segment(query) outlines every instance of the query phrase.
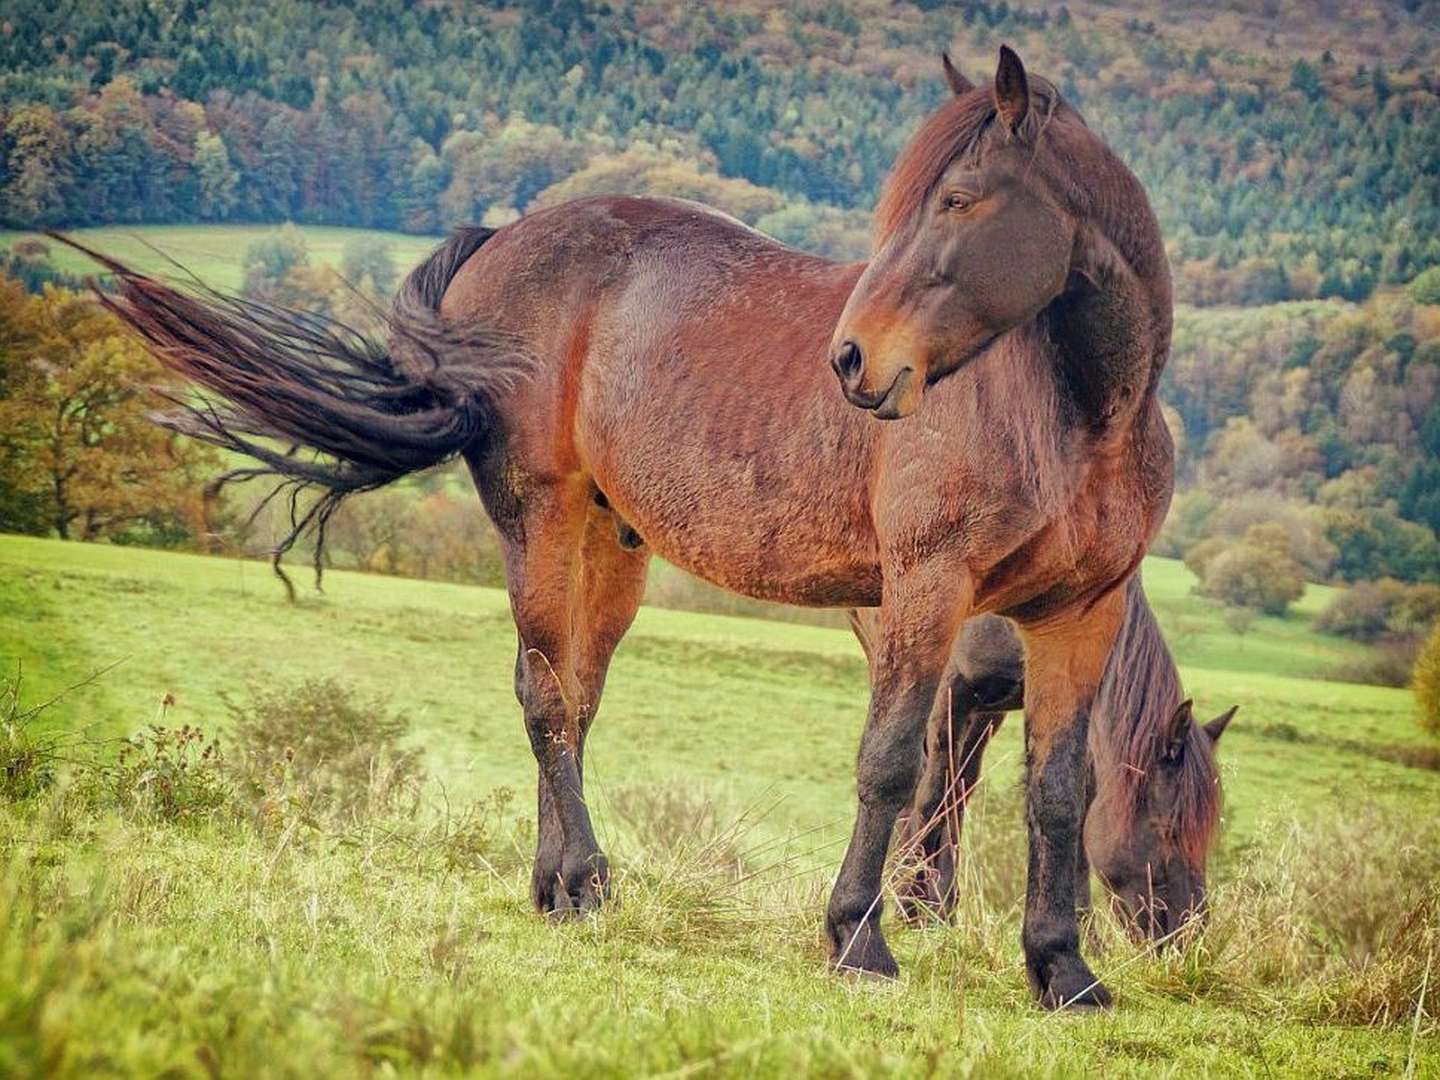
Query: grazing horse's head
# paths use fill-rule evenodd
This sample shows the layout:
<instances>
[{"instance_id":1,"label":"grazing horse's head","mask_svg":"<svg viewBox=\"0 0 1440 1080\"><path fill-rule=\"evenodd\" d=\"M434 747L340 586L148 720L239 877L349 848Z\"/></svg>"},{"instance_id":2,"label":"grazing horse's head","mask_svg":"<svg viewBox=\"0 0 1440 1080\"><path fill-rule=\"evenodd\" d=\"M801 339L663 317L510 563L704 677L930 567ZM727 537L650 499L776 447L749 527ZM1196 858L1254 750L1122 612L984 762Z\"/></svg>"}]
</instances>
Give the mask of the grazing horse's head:
<instances>
[{"instance_id":1,"label":"grazing horse's head","mask_svg":"<svg viewBox=\"0 0 1440 1080\"><path fill-rule=\"evenodd\" d=\"M1066 290L1086 230L1085 183L1098 177L1081 176L1093 155L1108 177L1117 163L1048 81L1027 75L1018 55L1003 45L993 88L974 88L945 60L954 95L917 133L900 157L876 211L874 256L853 290L832 338L830 358L849 402L886 420L907 416L919 406L927 385L953 372L985 350L997 337L1037 316Z\"/></svg>"},{"instance_id":2,"label":"grazing horse's head","mask_svg":"<svg viewBox=\"0 0 1440 1080\"><path fill-rule=\"evenodd\" d=\"M1218 777L1214 755L1215 745L1235 712L1235 707L1204 725L1194 723L1190 700L1181 703L1157 738L1131 744L1145 747L1135 761L1119 761L1113 784L1098 776L1096 796L1085 821L1084 844L1093 869L1109 891L1116 914L1135 939L1168 939L1188 923L1202 919L1205 912L1207 857L1218 813Z\"/></svg>"}]
</instances>

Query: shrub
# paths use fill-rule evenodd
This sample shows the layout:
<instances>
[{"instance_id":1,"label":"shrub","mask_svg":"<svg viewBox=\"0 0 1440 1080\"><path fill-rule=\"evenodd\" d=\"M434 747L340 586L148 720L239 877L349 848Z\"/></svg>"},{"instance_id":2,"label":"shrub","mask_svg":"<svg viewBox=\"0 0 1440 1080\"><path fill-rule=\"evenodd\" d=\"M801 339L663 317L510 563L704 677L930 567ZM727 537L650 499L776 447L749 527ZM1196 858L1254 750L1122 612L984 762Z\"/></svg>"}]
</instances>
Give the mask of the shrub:
<instances>
[{"instance_id":1,"label":"shrub","mask_svg":"<svg viewBox=\"0 0 1440 1080\"><path fill-rule=\"evenodd\" d=\"M48 788L54 781L58 746L56 740L39 734L34 730L34 721L49 703L24 709L21 704L21 676L18 672L0 684L0 800L12 802L31 797Z\"/></svg>"},{"instance_id":2,"label":"shrub","mask_svg":"<svg viewBox=\"0 0 1440 1080\"><path fill-rule=\"evenodd\" d=\"M1411 683L1416 697L1421 727L1433 734L1440 735L1440 625L1436 626L1421 649L1414 666Z\"/></svg>"},{"instance_id":3,"label":"shrub","mask_svg":"<svg viewBox=\"0 0 1440 1080\"><path fill-rule=\"evenodd\" d=\"M1291 557L1268 543L1266 537L1257 538L1261 543L1253 543L1248 539L1229 546L1204 561L1198 592L1233 606L1255 609L1271 615L1283 615L1291 602L1303 595L1305 585L1299 564Z\"/></svg>"},{"instance_id":4,"label":"shrub","mask_svg":"<svg viewBox=\"0 0 1440 1080\"><path fill-rule=\"evenodd\" d=\"M1191 546L1184 556L1184 562L1186 566L1195 576L1203 581L1206 570L1212 560L1226 550L1229 546L1224 540L1212 537L1201 541Z\"/></svg>"},{"instance_id":5,"label":"shrub","mask_svg":"<svg viewBox=\"0 0 1440 1080\"><path fill-rule=\"evenodd\" d=\"M1389 579L1380 581L1361 581L1342 591L1316 616L1313 625L1316 630L1364 642L1376 641L1390 631L1390 619L1405 588Z\"/></svg>"},{"instance_id":6,"label":"shrub","mask_svg":"<svg viewBox=\"0 0 1440 1080\"><path fill-rule=\"evenodd\" d=\"M186 725L176 729L154 724L125 741L114 764L97 770L92 779L123 812L168 821L190 821L208 817L225 805L232 791L224 773L218 742L207 738L200 729Z\"/></svg>"},{"instance_id":7,"label":"shrub","mask_svg":"<svg viewBox=\"0 0 1440 1080\"><path fill-rule=\"evenodd\" d=\"M1340 681L1399 688L1409 685L1422 642L1416 635L1402 635L1387 638L1376 643L1363 659L1343 664L1331 670L1327 677Z\"/></svg>"},{"instance_id":8,"label":"shrub","mask_svg":"<svg viewBox=\"0 0 1440 1080\"><path fill-rule=\"evenodd\" d=\"M382 813L414 811L423 771L418 750L402 747L410 722L401 714L390 714L384 699L364 699L332 678L306 680L293 690L256 690L248 704L226 703L233 722L234 753L227 765L240 790L262 819L285 818L295 812L308 821L356 820Z\"/></svg>"},{"instance_id":9,"label":"shrub","mask_svg":"<svg viewBox=\"0 0 1440 1080\"><path fill-rule=\"evenodd\" d=\"M1404 587L1404 591L1400 595L1391 616L1392 629L1398 632L1425 632L1440 619L1440 585L1423 583Z\"/></svg>"},{"instance_id":10,"label":"shrub","mask_svg":"<svg viewBox=\"0 0 1440 1080\"><path fill-rule=\"evenodd\" d=\"M367 278L375 291L382 295L388 295L393 292L397 275L392 245L382 237L362 233L347 240L342 251L341 272L346 281L358 288Z\"/></svg>"}]
</instances>

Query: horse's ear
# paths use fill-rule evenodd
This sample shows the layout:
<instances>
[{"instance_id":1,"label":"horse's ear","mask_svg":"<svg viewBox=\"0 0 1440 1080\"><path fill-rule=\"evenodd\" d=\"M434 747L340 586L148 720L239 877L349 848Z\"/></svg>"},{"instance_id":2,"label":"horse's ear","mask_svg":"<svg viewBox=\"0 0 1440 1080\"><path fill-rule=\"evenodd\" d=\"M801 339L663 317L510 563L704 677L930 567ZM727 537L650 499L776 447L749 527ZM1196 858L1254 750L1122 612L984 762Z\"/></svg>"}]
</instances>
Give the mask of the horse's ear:
<instances>
[{"instance_id":1,"label":"horse's ear","mask_svg":"<svg viewBox=\"0 0 1440 1080\"><path fill-rule=\"evenodd\" d=\"M1203 729L1213 744L1218 742L1236 713L1239 705L1232 707L1225 712L1203 725Z\"/></svg>"},{"instance_id":2,"label":"horse's ear","mask_svg":"<svg viewBox=\"0 0 1440 1080\"><path fill-rule=\"evenodd\" d=\"M998 115L1011 132L1016 132L1027 116L1029 109L1029 95L1028 82L1024 67L1018 55L1007 45L1001 44L994 91Z\"/></svg>"},{"instance_id":3,"label":"horse's ear","mask_svg":"<svg viewBox=\"0 0 1440 1080\"><path fill-rule=\"evenodd\" d=\"M973 90L974 86L954 65L947 53L942 53L942 62L946 78L955 96L962 96Z\"/></svg>"},{"instance_id":4,"label":"horse's ear","mask_svg":"<svg viewBox=\"0 0 1440 1080\"><path fill-rule=\"evenodd\" d=\"M1169 721L1163 751L1164 758L1168 761L1177 761L1182 755L1189 730L1193 722L1193 700L1187 698L1177 706Z\"/></svg>"}]
</instances>

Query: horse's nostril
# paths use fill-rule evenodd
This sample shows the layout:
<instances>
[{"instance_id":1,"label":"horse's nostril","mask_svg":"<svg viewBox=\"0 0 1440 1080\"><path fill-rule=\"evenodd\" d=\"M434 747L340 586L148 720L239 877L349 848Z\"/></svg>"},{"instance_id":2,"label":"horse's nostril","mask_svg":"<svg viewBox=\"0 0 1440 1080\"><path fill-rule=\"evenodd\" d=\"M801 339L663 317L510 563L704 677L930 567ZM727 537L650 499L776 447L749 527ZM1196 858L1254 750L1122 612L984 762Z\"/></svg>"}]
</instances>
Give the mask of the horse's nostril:
<instances>
[{"instance_id":1,"label":"horse's nostril","mask_svg":"<svg viewBox=\"0 0 1440 1080\"><path fill-rule=\"evenodd\" d=\"M841 344L832 359L832 365L839 376L843 381L850 383L857 380L863 368L863 355L858 345L853 341L847 340Z\"/></svg>"}]
</instances>

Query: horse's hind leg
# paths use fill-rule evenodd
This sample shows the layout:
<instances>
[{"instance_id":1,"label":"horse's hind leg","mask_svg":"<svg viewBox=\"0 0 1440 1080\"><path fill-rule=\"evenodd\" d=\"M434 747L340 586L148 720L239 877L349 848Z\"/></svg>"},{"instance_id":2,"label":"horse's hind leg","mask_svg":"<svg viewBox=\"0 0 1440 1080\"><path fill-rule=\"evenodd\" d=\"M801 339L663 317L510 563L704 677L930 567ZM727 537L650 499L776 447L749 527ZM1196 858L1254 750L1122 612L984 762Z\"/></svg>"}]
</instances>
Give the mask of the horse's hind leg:
<instances>
[{"instance_id":1,"label":"horse's hind leg","mask_svg":"<svg viewBox=\"0 0 1440 1080\"><path fill-rule=\"evenodd\" d=\"M588 484L578 490L562 489L536 507L531 499L518 542L509 543L508 572L512 604L520 639L515 685L539 768L537 853L532 879L532 900L540 911L554 914L583 913L598 905L608 887L608 866L596 840L583 789L584 744L599 705L610 657L634 616L643 592L648 553L621 546L612 515L596 505Z\"/></svg>"}]
</instances>

